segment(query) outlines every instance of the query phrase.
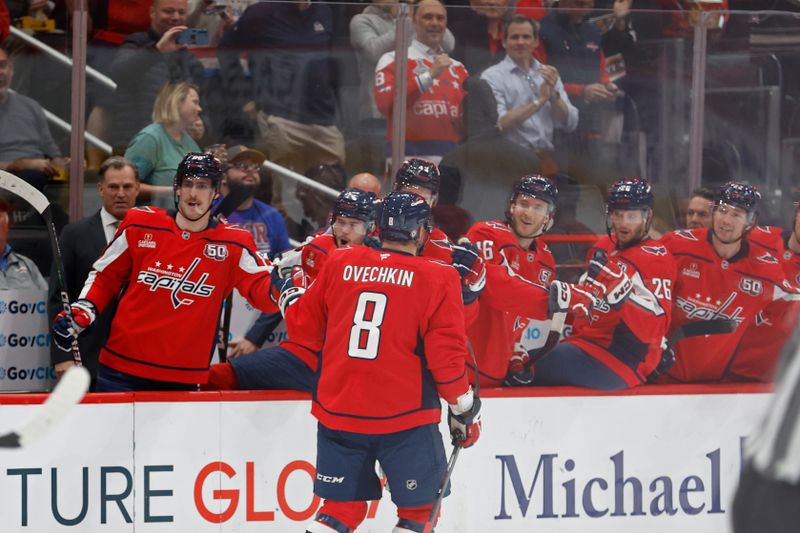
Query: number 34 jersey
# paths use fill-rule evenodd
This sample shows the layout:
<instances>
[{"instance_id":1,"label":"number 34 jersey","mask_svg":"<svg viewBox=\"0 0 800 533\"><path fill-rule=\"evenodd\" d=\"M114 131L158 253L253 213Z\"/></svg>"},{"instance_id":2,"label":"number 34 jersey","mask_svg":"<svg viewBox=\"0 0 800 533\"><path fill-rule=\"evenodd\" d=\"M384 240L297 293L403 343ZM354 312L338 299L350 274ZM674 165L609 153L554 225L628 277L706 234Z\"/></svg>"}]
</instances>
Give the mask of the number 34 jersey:
<instances>
[{"instance_id":1,"label":"number 34 jersey","mask_svg":"<svg viewBox=\"0 0 800 533\"><path fill-rule=\"evenodd\" d=\"M319 379L313 395L312 414L325 426L332 429L369 434L390 433L440 421L440 395L452 404L468 387L465 370L466 347L464 317L459 277L455 269L443 263L394 251L356 246L332 251L318 277L301 298L287 309L286 319L288 334L292 341L321 354L318 367Z\"/></svg>"},{"instance_id":2,"label":"number 34 jersey","mask_svg":"<svg viewBox=\"0 0 800 533\"><path fill-rule=\"evenodd\" d=\"M679 382L737 380L730 372L737 358L739 345L745 332L759 312L773 301L793 297L794 290L787 281L778 259L771 253L743 239L741 251L727 260L718 256L713 247L708 229L677 230L664 236L661 241L673 253L678 265L674 299L672 332L687 323L718 318L732 319L737 325L732 333L684 338L674 346L677 361L668 376Z\"/></svg>"}]
</instances>

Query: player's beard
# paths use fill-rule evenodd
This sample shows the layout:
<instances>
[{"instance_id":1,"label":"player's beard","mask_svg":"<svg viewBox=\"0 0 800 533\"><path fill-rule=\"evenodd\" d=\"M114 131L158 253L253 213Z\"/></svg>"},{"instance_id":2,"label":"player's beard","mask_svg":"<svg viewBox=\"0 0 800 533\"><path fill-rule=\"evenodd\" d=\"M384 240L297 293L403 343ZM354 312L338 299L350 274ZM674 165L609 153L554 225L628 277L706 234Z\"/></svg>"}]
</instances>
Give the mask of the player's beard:
<instances>
[{"instance_id":1,"label":"player's beard","mask_svg":"<svg viewBox=\"0 0 800 533\"><path fill-rule=\"evenodd\" d=\"M535 223L530 224L535 228L528 234L524 234L520 229L519 217L512 216L509 225L512 231L516 237L523 239L533 239L539 236L543 233L543 229L547 223L547 219L542 220L541 224L536 225Z\"/></svg>"}]
</instances>

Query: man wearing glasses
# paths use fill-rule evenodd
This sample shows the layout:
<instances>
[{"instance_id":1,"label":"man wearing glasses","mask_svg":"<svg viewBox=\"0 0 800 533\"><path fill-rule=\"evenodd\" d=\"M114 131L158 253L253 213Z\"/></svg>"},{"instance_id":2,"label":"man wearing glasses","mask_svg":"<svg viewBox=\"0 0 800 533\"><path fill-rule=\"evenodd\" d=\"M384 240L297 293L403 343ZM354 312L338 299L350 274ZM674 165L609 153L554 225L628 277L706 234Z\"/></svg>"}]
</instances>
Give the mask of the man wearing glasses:
<instances>
[{"instance_id":1,"label":"man wearing glasses","mask_svg":"<svg viewBox=\"0 0 800 533\"><path fill-rule=\"evenodd\" d=\"M227 149L228 157L221 188L222 195L226 197L234 190L236 194L240 193L246 198L227 218L228 222L247 229L252 235L259 252L265 254L271 260L279 254L291 248L285 223L283 218L277 209L255 198L261 179L259 171L266 157L262 152L241 145Z\"/></svg>"}]
</instances>

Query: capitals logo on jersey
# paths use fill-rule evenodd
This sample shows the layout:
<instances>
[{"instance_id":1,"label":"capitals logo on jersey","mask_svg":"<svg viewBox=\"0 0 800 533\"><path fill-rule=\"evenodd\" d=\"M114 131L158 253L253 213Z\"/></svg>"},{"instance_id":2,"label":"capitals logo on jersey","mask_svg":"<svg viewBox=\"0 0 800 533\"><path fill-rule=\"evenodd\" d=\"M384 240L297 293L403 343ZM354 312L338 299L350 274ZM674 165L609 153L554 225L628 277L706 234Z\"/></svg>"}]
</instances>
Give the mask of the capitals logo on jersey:
<instances>
[{"instance_id":1,"label":"capitals logo on jersey","mask_svg":"<svg viewBox=\"0 0 800 533\"><path fill-rule=\"evenodd\" d=\"M641 246L641 250L647 253L658 256L666 256L667 252L666 247L662 246Z\"/></svg>"},{"instance_id":2,"label":"capitals logo on jersey","mask_svg":"<svg viewBox=\"0 0 800 533\"><path fill-rule=\"evenodd\" d=\"M180 267L174 270L174 265L170 264L166 265L166 270L161 268L161 262L156 261L154 267L150 267L145 271L140 271L137 277L137 282L148 286L151 292L161 289L165 289L171 291L171 301L173 306L176 310L182 305L191 305L195 300L188 298L182 298L180 294L189 294L194 296L209 297L216 286L206 284L209 274L204 272L196 282L189 279L200 262L200 258L195 258L188 268Z\"/></svg>"}]
</instances>

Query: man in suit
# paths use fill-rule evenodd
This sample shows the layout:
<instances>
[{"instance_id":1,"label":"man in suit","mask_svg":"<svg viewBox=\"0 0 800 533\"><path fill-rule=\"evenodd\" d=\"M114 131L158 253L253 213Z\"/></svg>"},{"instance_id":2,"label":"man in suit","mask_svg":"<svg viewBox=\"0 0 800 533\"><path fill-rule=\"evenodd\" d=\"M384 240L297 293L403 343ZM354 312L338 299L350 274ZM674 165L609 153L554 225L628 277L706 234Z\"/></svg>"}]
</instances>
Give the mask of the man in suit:
<instances>
[{"instance_id":1,"label":"man in suit","mask_svg":"<svg viewBox=\"0 0 800 533\"><path fill-rule=\"evenodd\" d=\"M129 161L120 156L112 156L103 162L99 170L97 188L102 204L101 209L92 215L64 227L59 239L65 270L70 302L77 300L94 262L112 239L119 224L129 209L134 206L140 186L137 168ZM108 307L78 339L83 363L91 373L93 390L100 348L106 341L116 305ZM48 310L51 320L62 310L58 277L53 266L50 274ZM73 363L69 355L51 344L51 362L59 378Z\"/></svg>"}]
</instances>

